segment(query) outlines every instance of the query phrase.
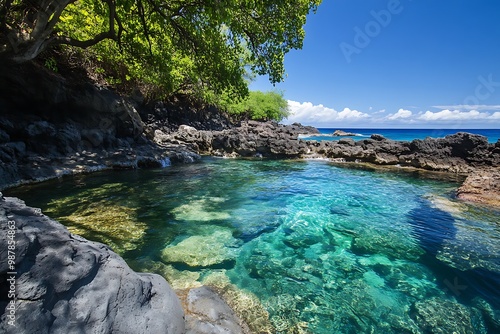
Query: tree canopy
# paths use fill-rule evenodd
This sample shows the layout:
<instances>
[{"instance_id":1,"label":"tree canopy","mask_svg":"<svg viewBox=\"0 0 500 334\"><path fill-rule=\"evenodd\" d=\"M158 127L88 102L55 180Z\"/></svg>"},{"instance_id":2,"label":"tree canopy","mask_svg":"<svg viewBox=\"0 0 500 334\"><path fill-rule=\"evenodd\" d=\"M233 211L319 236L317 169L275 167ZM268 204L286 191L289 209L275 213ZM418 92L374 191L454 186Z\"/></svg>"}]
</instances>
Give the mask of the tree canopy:
<instances>
[{"instance_id":1,"label":"tree canopy","mask_svg":"<svg viewBox=\"0 0 500 334\"><path fill-rule=\"evenodd\" d=\"M289 110L288 103L284 98L282 92L274 91L265 92L259 91L251 91L248 97L237 102L227 103L225 106L228 112L231 114L244 119L249 119L261 121L273 120L277 121L281 121L289 115Z\"/></svg>"},{"instance_id":2,"label":"tree canopy","mask_svg":"<svg viewBox=\"0 0 500 334\"><path fill-rule=\"evenodd\" d=\"M305 33L303 29L307 14L317 9L322 0L74 0L0 0L0 57L22 62L34 59L45 50L57 45L65 45L88 50L92 57L112 64L129 78L135 78L161 87L168 92L173 92L187 85L203 87L217 93L225 92L237 96L245 96L248 91L245 75L249 72L268 76L274 84L284 78L284 55L292 49L301 49Z\"/></svg>"}]
</instances>

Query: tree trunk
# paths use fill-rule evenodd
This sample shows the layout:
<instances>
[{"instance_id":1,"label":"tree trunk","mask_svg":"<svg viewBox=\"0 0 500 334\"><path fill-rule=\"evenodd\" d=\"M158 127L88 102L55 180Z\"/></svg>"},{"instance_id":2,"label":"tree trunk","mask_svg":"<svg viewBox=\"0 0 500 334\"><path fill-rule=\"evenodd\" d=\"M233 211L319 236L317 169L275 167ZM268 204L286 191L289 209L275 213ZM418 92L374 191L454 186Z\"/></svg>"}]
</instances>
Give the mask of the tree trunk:
<instances>
[{"instance_id":1,"label":"tree trunk","mask_svg":"<svg viewBox=\"0 0 500 334\"><path fill-rule=\"evenodd\" d=\"M115 0L104 0L109 7L109 30L98 34L94 37L84 41L78 40L65 36L59 36L54 33L54 29L62 13L67 6L77 0L35 0L34 2L29 0L23 0L19 6L12 7L10 2L6 2L0 9L0 18L3 21L0 28L0 58L6 58L14 61L20 63L31 60L35 58L49 47L53 45L62 44L71 45L82 48L86 48L96 44L105 39L112 39L117 40L123 30L115 9ZM118 33L116 32L115 25L118 24ZM7 21L10 18L12 22Z\"/></svg>"}]
</instances>

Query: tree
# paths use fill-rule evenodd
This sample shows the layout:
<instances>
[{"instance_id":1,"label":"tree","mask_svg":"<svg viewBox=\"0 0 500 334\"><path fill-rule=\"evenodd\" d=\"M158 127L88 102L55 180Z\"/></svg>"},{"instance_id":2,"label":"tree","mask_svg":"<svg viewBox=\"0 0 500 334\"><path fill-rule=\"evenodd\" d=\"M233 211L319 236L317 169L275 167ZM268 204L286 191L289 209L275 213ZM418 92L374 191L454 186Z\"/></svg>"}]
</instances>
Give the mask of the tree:
<instances>
[{"instance_id":1,"label":"tree","mask_svg":"<svg viewBox=\"0 0 500 334\"><path fill-rule=\"evenodd\" d=\"M185 67L182 76L198 84L210 86L214 91L219 92L229 87L238 95L245 95L248 86L243 78L247 68L258 74L267 74L273 83L281 81L284 75L284 55L292 49L301 49L304 37L303 27L308 13L317 9L321 0L160 0L0 0L0 57L22 62L36 58L40 53L56 45L68 45L80 48L96 47L98 57L113 54L112 59L120 58L130 67L148 67L151 72L164 72L169 74L160 81L170 80L175 74L175 67L181 64Z\"/></svg>"},{"instance_id":2,"label":"tree","mask_svg":"<svg viewBox=\"0 0 500 334\"><path fill-rule=\"evenodd\" d=\"M281 121L289 115L289 111L288 102L285 100L282 92L272 91L267 92L257 91L251 91L248 97L236 103L227 103L225 106L229 113L241 118L262 121L272 120Z\"/></svg>"}]
</instances>

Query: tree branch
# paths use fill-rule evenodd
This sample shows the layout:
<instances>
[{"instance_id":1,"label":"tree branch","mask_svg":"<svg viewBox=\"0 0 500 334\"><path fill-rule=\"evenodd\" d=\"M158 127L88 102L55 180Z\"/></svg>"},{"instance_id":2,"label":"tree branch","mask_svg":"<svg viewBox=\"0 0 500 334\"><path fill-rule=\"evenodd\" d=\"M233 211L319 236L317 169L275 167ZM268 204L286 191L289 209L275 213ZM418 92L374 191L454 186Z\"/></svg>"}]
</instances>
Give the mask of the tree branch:
<instances>
[{"instance_id":1,"label":"tree branch","mask_svg":"<svg viewBox=\"0 0 500 334\"><path fill-rule=\"evenodd\" d=\"M69 45L82 48L87 48L92 46L106 39L110 39L115 40L116 36L109 31L107 32L103 32L95 36L94 38L86 40L78 40L70 37L64 36L58 36L54 38L53 43L56 44L62 44Z\"/></svg>"},{"instance_id":2,"label":"tree branch","mask_svg":"<svg viewBox=\"0 0 500 334\"><path fill-rule=\"evenodd\" d=\"M142 25L143 27L144 34L148 43L149 47L150 54L152 55L152 45L148 28L146 22L145 15L145 11L142 2L142 0L137 0L137 4L139 17Z\"/></svg>"},{"instance_id":3,"label":"tree branch","mask_svg":"<svg viewBox=\"0 0 500 334\"><path fill-rule=\"evenodd\" d=\"M69 45L82 48L87 48L92 46L106 39L114 40L120 43L121 36L123 29L121 22L116 14L116 5L114 0L105 0L105 1L109 8L109 30L105 32L102 32L90 39L86 40L80 40L65 36L58 36L53 39L53 44L62 44ZM118 32L117 34L115 26L116 22L118 25Z\"/></svg>"}]
</instances>

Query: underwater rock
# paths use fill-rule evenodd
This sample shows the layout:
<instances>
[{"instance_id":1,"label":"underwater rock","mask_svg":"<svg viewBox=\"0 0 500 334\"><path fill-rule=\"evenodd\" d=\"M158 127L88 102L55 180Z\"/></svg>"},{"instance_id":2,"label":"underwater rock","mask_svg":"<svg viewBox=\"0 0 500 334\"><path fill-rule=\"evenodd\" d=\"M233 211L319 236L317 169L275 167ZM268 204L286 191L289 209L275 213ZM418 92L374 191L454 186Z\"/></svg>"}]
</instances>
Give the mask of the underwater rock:
<instances>
[{"instance_id":1,"label":"underwater rock","mask_svg":"<svg viewBox=\"0 0 500 334\"><path fill-rule=\"evenodd\" d=\"M182 205L172 210L172 213L174 213L177 220L194 221L203 221L203 222L215 220L225 220L230 218L230 214L224 211L218 211L213 207L223 202L227 199L219 197L210 197L208 198L203 198L198 200L194 200L188 203Z\"/></svg>"},{"instance_id":2,"label":"underwater rock","mask_svg":"<svg viewBox=\"0 0 500 334\"><path fill-rule=\"evenodd\" d=\"M203 285L198 281L200 277L200 273L196 271L183 270L179 270L175 269L172 265L167 265L159 261L148 260L142 263L137 263L141 268L141 272L153 272L159 274L167 280L174 290L180 290L184 289L197 288Z\"/></svg>"},{"instance_id":3,"label":"underwater rock","mask_svg":"<svg viewBox=\"0 0 500 334\"><path fill-rule=\"evenodd\" d=\"M297 220L284 229L285 235L283 242L289 247L298 249L301 248L305 248L323 241L323 229L319 228L313 224L308 222L305 220Z\"/></svg>"},{"instance_id":4,"label":"underwater rock","mask_svg":"<svg viewBox=\"0 0 500 334\"><path fill-rule=\"evenodd\" d=\"M204 285L208 286L218 294L231 308L238 317L243 320L250 329L250 333L271 334L276 333L276 330L272 325L270 321L268 312L256 295L247 290L243 290L232 284L225 271L221 270L213 273L205 277L202 282Z\"/></svg>"},{"instance_id":5,"label":"underwater rock","mask_svg":"<svg viewBox=\"0 0 500 334\"><path fill-rule=\"evenodd\" d=\"M348 210L341 208L331 207L330 210L330 214L335 215L345 216L349 216L351 215Z\"/></svg>"},{"instance_id":6,"label":"underwater rock","mask_svg":"<svg viewBox=\"0 0 500 334\"><path fill-rule=\"evenodd\" d=\"M455 302L438 298L433 298L425 300L418 301L413 304L410 311L412 316L420 328L424 330L425 333L442 334L456 333L457 334L467 334L476 332L471 321L472 316L469 309Z\"/></svg>"},{"instance_id":7,"label":"underwater rock","mask_svg":"<svg viewBox=\"0 0 500 334\"><path fill-rule=\"evenodd\" d=\"M76 196L67 197L63 199L55 200L50 202L46 213L55 215L67 225L68 230L72 233L80 235L84 237L91 237L110 246L117 254L122 254L126 251L135 249L141 244L147 228L146 224L137 220L137 209L110 203L109 201L101 198L105 198L114 192L126 192L130 190L117 183L111 183L98 188L85 191ZM70 211L70 215L65 214Z\"/></svg>"},{"instance_id":8,"label":"underwater rock","mask_svg":"<svg viewBox=\"0 0 500 334\"><path fill-rule=\"evenodd\" d=\"M425 196L426 199L430 201L431 207L444 211L450 214L454 217L462 217L464 212L468 209L466 205L461 202L453 201L443 196L433 195L435 194L430 194Z\"/></svg>"},{"instance_id":9,"label":"underwater rock","mask_svg":"<svg viewBox=\"0 0 500 334\"><path fill-rule=\"evenodd\" d=\"M498 308L494 308L487 302L483 299L479 298L474 298L472 302L474 306L481 312L484 318L486 324L488 328L490 328L492 332L500 332L500 311Z\"/></svg>"},{"instance_id":10,"label":"underwater rock","mask_svg":"<svg viewBox=\"0 0 500 334\"><path fill-rule=\"evenodd\" d=\"M381 232L373 230L368 233L364 233L354 238L352 243L351 250L356 254L361 254L365 255L370 254L383 254L390 258L413 260L417 260L424 254L424 250L418 246L418 244L413 242L406 237L392 231L385 231Z\"/></svg>"},{"instance_id":11,"label":"underwater rock","mask_svg":"<svg viewBox=\"0 0 500 334\"><path fill-rule=\"evenodd\" d=\"M494 235L496 225L494 216L491 217L492 221L475 219L477 214L481 215L496 214L485 207L475 207L463 202L451 201L443 197L429 195L427 204L432 216L424 215L420 209L412 214L413 224L420 226L418 234L429 233L429 236L425 235L420 239L430 241L434 237L432 248L427 245L422 246L430 251L440 261L453 268L463 271L478 269L487 270L493 273L500 273L500 263L494 260L500 253L500 245ZM425 226L431 216L438 222L440 226Z\"/></svg>"},{"instance_id":12,"label":"underwater rock","mask_svg":"<svg viewBox=\"0 0 500 334\"><path fill-rule=\"evenodd\" d=\"M191 289L187 294L185 302L186 306L186 334L203 334L207 333L214 334L251 334L250 330L246 324L235 314L224 300L214 291L208 287L202 285L202 287Z\"/></svg>"},{"instance_id":13,"label":"underwater rock","mask_svg":"<svg viewBox=\"0 0 500 334\"><path fill-rule=\"evenodd\" d=\"M484 269L500 275L500 262L491 260L500 254L500 245L496 239L490 237L487 231L495 226L487 225L480 225L477 223L474 225L470 225L465 222L459 221L455 224L456 228L455 238L451 240L445 240L436 254L436 258L441 261L454 268L464 271L474 269Z\"/></svg>"},{"instance_id":14,"label":"underwater rock","mask_svg":"<svg viewBox=\"0 0 500 334\"><path fill-rule=\"evenodd\" d=\"M15 230L16 250L15 268L8 267L7 261L2 261L0 267L1 284L4 285L7 272L16 270L16 296L15 333L135 333L181 334L185 332L184 314L178 298L165 280L159 275L134 273L121 257L102 244L89 241L79 236L70 234L65 227L27 206L20 200L8 197L0 202L0 255L3 260L7 258L8 231ZM7 300L3 299L0 303L0 332L9 333L12 328L8 323L6 310Z\"/></svg>"},{"instance_id":15,"label":"underwater rock","mask_svg":"<svg viewBox=\"0 0 500 334\"><path fill-rule=\"evenodd\" d=\"M208 267L216 265L223 265L234 261L236 253L231 247L237 244L237 240L232 235L232 231L221 229L209 235L195 235L183 240L175 245L166 247L161 254L161 259L167 263L183 263L191 267Z\"/></svg>"}]
</instances>

